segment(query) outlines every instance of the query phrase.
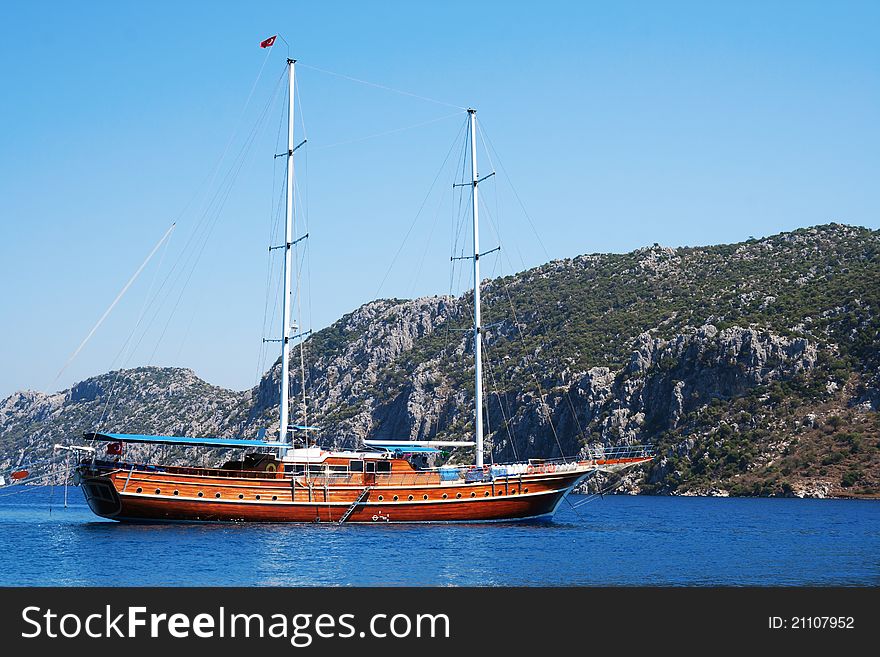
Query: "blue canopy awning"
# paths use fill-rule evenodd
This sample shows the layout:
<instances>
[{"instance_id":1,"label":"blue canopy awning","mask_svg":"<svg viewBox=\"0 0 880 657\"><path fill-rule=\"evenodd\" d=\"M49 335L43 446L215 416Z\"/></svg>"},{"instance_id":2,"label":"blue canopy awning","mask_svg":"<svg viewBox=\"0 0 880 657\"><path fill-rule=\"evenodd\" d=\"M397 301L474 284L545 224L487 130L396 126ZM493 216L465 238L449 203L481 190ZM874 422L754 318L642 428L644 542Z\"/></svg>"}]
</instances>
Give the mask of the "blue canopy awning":
<instances>
[{"instance_id":1,"label":"blue canopy awning","mask_svg":"<svg viewBox=\"0 0 880 657\"><path fill-rule=\"evenodd\" d=\"M285 447L283 443L254 439L212 438L202 438L111 433L92 433L84 433L85 438L92 440L100 440L114 442L118 441L125 442L159 444L188 446L223 447L237 447L241 448L254 447L263 447L272 448Z\"/></svg>"},{"instance_id":2,"label":"blue canopy awning","mask_svg":"<svg viewBox=\"0 0 880 657\"><path fill-rule=\"evenodd\" d=\"M391 452L414 453L438 453L441 451L432 447L424 446L415 444L411 446L407 445L405 446L398 444L383 444L370 441L368 445L369 448L384 449Z\"/></svg>"}]
</instances>

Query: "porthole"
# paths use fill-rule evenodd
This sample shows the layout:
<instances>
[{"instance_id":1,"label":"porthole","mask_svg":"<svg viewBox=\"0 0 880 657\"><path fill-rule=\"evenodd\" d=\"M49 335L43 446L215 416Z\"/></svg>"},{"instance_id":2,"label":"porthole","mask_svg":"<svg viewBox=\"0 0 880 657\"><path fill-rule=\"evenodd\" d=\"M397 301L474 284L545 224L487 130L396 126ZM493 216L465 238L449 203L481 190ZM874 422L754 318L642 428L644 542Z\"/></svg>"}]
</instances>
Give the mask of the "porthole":
<instances>
[{"instance_id":1,"label":"porthole","mask_svg":"<svg viewBox=\"0 0 880 657\"><path fill-rule=\"evenodd\" d=\"M409 495L408 498L409 501L412 501L414 499L413 495Z\"/></svg>"},{"instance_id":2,"label":"porthole","mask_svg":"<svg viewBox=\"0 0 880 657\"><path fill-rule=\"evenodd\" d=\"M219 498L221 497L221 493L219 492L218 491L215 495L215 498Z\"/></svg>"},{"instance_id":3,"label":"porthole","mask_svg":"<svg viewBox=\"0 0 880 657\"><path fill-rule=\"evenodd\" d=\"M383 501L384 497L381 495L379 495L378 498L379 501Z\"/></svg>"},{"instance_id":4,"label":"porthole","mask_svg":"<svg viewBox=\"0 0 880 657\"><path fill-rule=\"evenodd\" d=\"M484 492L484 496L487 497L491 496L490 495L490 493L488 490Z\"/></svg>"},{"instance_id":5,"label":"porthole","mask_svg":"<svg viewBox=\"0 0 880 657\"><path fill-rule=\"evenodd\" d=\"M462 495L461 493L457 493L456 496L457 499L459 499L463 496Z\"/></svg>"},{"instance_id":6,"label":"porthole","mask_svg":"<svg viewBox=\"0 0 880 657\"><path fill-rule=\"evenodd\" d=\"M523 491L524 493L528 493L529 489L528 488L524 488Z\"/></svg>"},{"instance_id":7,"label":"porthole","mask_svg":"<svg viewBox=\"0 0 880 657\"><path fill-rule=\"evenodd\" d=\"M139 487L136 489L136 493L141 493L143 489L140 487Z\"/></svg>"},{"instance_id":8,"label":"porthole","mask_svg":"<svg viewBox=\"0 0 880 657\"><path fill-rule=\"evenodd\" d=\"M396 495L393 496L393 501L398 501L399 497Z\"/></svg>"},{"instance_id":9,"label":"porthole","mask_svg":"<svg viewBox=\"0 0 880 657\"><path fill-rule=\"evenodd\" d=\"M423 497L424 500L428 500L428 495L426 494L424 494Z\"/></svg>"},{"instance_id":10,"label":"porthole","mask_svg":"<svg viewBox=\"0 0 880 657\"><path fill-rule=\"evenodd\" d=\"M447 499L448 497L448 496L445 492L442 496L443 499Z\"/></svg>"},{"instance_id":11,"label":"porthole","mask_svg":"<svg viewBox=\"0 0 880 657\"><path fill-rule=\"evenodd\" d=\"M262 499L261 498L261 496L259 495L255 495L255 499L258 500Z\"/></svg>"},{"instance_id":12,"label":"porthole","mask_svg":"<svg viewBox=\"0 0 880 657\"><path fill-rule=\"evenodd\" d=\"M501 496L505 493L504 492L500 490L495 493L499 496Z\"/></svg>"},{"instance_id":13,"label":"porthole","mask_svg":"<svg viewBox=\"0 0 880 657\"><path fill-rule=\"evenodd\" d=\"M200 498L204 496L204 493L200 491L199 493L198 491L198 497L200 497Z\"/></svg>"},{"instance_id":14,"label":"porthole","mask_svg":"<svg viewBox=\"0 0 880 657\"><path fill-rule=\"evenodd\" d=\"M178 490L174 490L172 494L176 496L179 495L179 491Z\"/></svg>"},{"instance_id":15,"label":"porthole","mask_svg":"<svg viewBox=\"0 0 880 657\"><path fill-rule=\"evenodd\" d=\"M516 489L512 489L510 492L511 495L516 494Z\"/></svg>"},{"instance_id":16,"label":"porthole","mask_svg":"<svg viewBox=\"0 0 880 657\"><path fill-rule=\"evenodd\" d=\"M476 496L476 492L471 492L471 498L477 497Z\"/></svg>"},{"instance_id":17,"label":"porthole","mask_svg":"<svg viewBox=\"0 0 880 657\"><path fill-rule=\"evenodd\" d=\"M244 495L243 494L239 494L238 497L239 499L243 499L244 497Z\"/></svg>"},{"instance_id":18,"label":"porthole","mask_svg":"<svg viewBox=\"0 0 880 657\"><path fill-rule=\"evenodd\" d=\"M161 493L161 490L157 488L156 490L155 488L155 494L157 494L157 495Z\"/></svg>"},{"instance_id":19,"label":"porthole","mask_svg":"<svg viewBox=\"0 0 880 657\"><path fill-rule=\"evenodd\" d=\"M271 501L277 501L278 497L273 495L271 499L273 500Z\"/></svg>"}]
</instances>

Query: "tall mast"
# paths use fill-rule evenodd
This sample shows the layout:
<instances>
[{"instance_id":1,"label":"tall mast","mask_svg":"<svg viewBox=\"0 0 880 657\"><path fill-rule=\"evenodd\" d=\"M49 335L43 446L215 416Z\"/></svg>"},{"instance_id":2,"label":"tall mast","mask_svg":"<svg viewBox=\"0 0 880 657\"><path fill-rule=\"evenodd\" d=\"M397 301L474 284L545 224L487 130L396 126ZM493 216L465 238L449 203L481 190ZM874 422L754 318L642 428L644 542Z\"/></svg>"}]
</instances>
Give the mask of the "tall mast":
<instances>
[{"instance_id":1,"label":"tall mast","mask_svg":"<svg viewBox=\"0 0 880 657\"><path fill-rule=\"evenodd\" d=\"M483 408L481 341L481 313L479 251L478 189L477 153L476 142L475 109L468 109L470 124L471 158L472 164L472 203L474 263L474 345L475 379L475 463L477 467L483 467Z\"/></svg>"},{"instance_id":2,"label":"tall mast","mask_svg":"<svg viewBox=\"0 0 880 657\"><path fill-rule=\"evenodd\" d=\"M289 374L291 315L291 281L292 265L291 260L292 252L294 176L294 118L295 60L288 59L289 86L287 171L284 270L284 284L283 289L281 374L279 442L288 444L289 404ZM282 455L281 449L278 455Z\"/></svg>"}]
</instances>

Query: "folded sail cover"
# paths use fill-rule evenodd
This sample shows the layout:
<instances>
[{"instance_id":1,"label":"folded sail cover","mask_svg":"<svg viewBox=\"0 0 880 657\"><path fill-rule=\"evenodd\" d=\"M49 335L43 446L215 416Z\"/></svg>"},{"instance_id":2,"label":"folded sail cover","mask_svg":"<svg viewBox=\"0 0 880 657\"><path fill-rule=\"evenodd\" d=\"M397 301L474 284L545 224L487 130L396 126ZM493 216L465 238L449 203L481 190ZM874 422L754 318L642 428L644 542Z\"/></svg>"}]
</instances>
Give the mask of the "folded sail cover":
<instances>
[{"instance_id":1,"label":"folded sail cover","mask_svg":"<svg viewBox=\"0 0 880 657\"><path fill-rule=\"evenodd\" d=\"M255 439L206 438L128 434L109 433L84 433L85 439L115 442L119 441L123 442L161 444L187 446L224 447L266 447L277 448L284 445L278 442Z\"/></svg>"}]
</instances>

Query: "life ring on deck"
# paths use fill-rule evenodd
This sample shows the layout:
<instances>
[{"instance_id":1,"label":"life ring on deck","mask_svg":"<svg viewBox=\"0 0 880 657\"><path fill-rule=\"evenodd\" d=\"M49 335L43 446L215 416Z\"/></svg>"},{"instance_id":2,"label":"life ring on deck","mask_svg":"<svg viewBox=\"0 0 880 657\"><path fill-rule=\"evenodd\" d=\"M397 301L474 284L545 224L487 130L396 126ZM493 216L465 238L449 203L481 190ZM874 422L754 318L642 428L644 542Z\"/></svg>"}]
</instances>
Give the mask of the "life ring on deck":
<instances>
[{"instance_id":1,"label":"life ring on deck","mask_svg":"<svg viewBox=\"0 0 880 657\"><path fill-rule=\"evenodd\" d=\"M549 464L547 467L547 471L550 473L552 473L556 471L556 466L553 464Z\"/></svg>"},{"instance_id":2,"label":"life ring on deck","mask_svg":"<svg viewBox=\"0 0 880 657\"><path fill-rule=\"evenodd\" d=\"M535 472L535 468L533 465L529 464L526 469L528 474L534 474Z\"/></svg>"},{"instance_id":3,"label":"life ring on deck","mask_svg":"<svg viewBox=\"0 0 880 657\"><path fill-rule=\"evenodd\" d=\"M277 470L277 466L273 463L269 463L266 467L266 471L269 472L276 472Z\"/></svg>"}]
</instances>

